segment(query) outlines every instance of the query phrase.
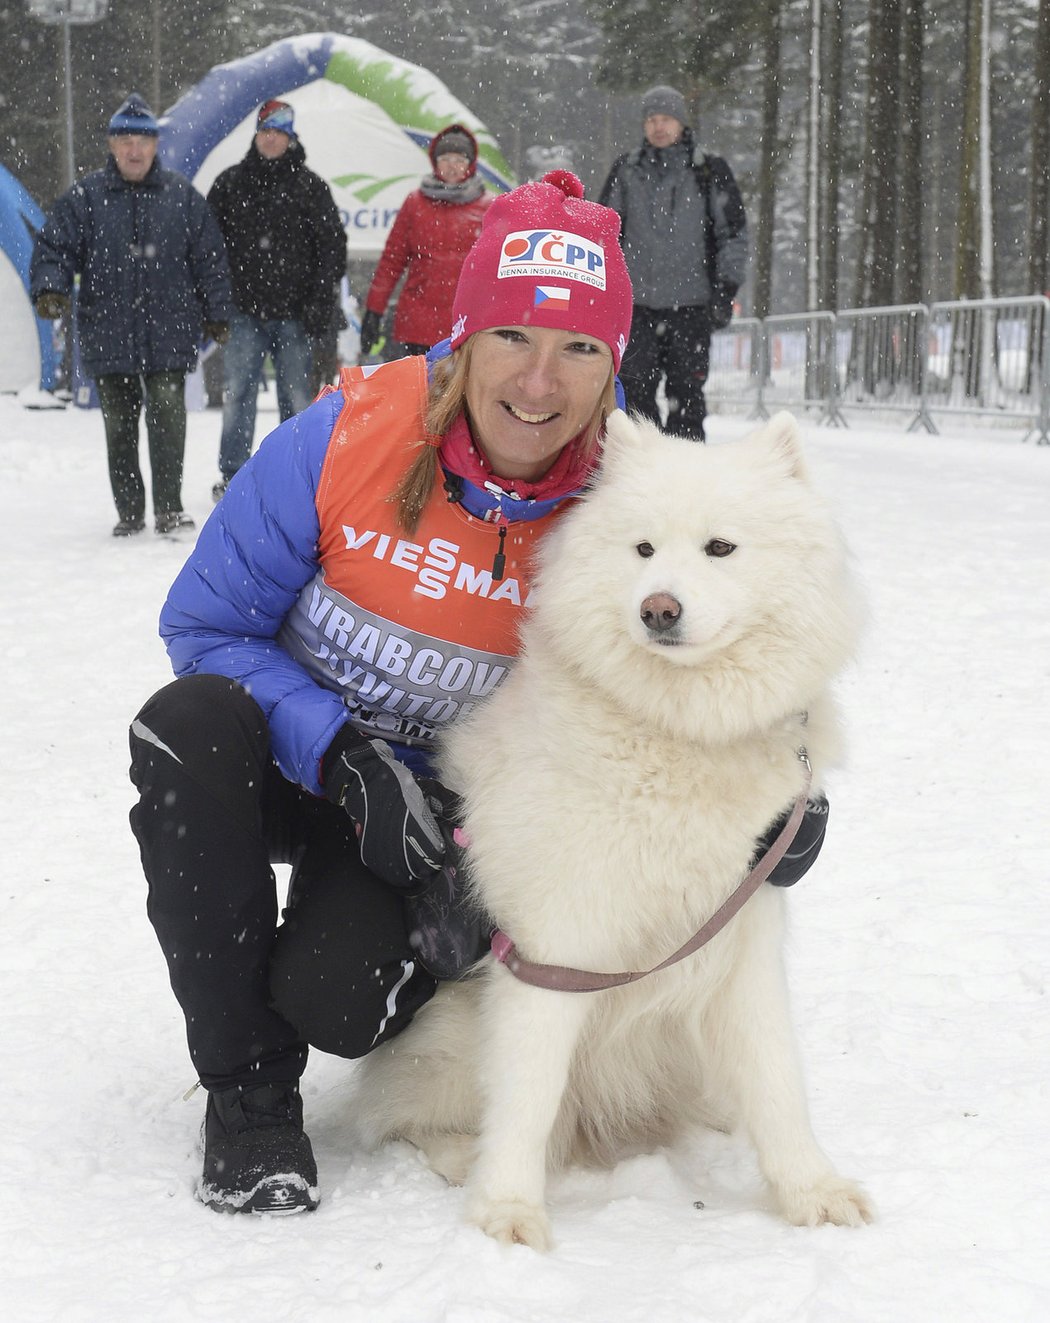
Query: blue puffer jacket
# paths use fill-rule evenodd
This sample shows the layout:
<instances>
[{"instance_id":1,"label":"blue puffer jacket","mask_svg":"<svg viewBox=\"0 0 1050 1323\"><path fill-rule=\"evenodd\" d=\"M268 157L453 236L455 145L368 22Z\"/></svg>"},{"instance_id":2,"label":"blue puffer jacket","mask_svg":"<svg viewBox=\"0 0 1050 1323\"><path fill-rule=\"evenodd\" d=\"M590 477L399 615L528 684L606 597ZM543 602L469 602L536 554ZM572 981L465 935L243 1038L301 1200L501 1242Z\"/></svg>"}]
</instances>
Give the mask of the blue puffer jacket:
<instances>
[{"instance_id":1,"label":"blue puffer jacket","mask_svg":"<svg viewBox=\"0 0 1050 1323\"><path fill-rule=\"evenodd\" d=\"M344 400L335 392L279 426L239 472L203 527L193 552L173 584L160 616L160 630L177 676L201 672L226 676L243 685L268 717L274 758L287 778L319 793L318 772L322 755L347 717L341 695L322 687L275 641L279 629L303 587L316 575L319 531L315 494L333 428Z\"/></svg>"},{"instance_id":2,"label":"blue puffer jacket","mask_svg":"<svg viewBox=\"0 0 1050 1323\"><path fill-rule=\"evenodd\" d=\"M112 157L104 168L87 176L57 200L36 240L31 264L30 281L32 299L49 290L70 294L75 274L82 276L77 305L77 320L84 370L90 376L118 373L132 374L191 369L196 360L204 322L228 321L233 307L227 263L221 234L207 202L182 175L153 166L143 182L135 185L123 180Z\"/></svg>"}]
</instances>

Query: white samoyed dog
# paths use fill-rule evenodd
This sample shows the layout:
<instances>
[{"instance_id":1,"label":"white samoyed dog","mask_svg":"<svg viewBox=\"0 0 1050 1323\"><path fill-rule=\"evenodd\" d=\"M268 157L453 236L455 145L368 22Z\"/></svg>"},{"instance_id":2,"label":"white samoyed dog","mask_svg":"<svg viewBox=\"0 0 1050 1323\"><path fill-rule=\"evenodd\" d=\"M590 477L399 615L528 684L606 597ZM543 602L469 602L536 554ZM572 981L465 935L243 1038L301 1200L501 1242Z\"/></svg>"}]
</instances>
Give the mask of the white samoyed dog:
<instances>
[{"instance_id":1,"label":"white samoyed dog","mask_svg":"<svg viewBox=\"0 0 1050 1323\"><path fill-rule=\"evenodd\" d=\"M795 420L785 413L735 444L701 446L619 412L610 417L600 472L593 489L543 541L521 659L505 683L446 739L441 779L463 794L471 878L479 902L527 961L605 972L649 970L685 944L747 875L759 836L805 787L804 745L817 779L837 752L837 722L828 689L855 644L859 616L841 536L806 477ZM466 981L444 985L407 1030L361 1063L354 1111L366 1144L407 1138L453 1183L467 1182L467 1218L496 1239L546 1249L552 1239L544 1205L546 1175L572 1162L611 1163L626 1153L671 1142L698 1123L741 1129L749 1136L780 1209L792 1224L860 1224L874 1215L863 1189L838 1174L811 1133L782 960L784 890L764 884L708 945L669 967L611 991L562 991L528 985L489 955Z\"/></svg>"}]
</instances>

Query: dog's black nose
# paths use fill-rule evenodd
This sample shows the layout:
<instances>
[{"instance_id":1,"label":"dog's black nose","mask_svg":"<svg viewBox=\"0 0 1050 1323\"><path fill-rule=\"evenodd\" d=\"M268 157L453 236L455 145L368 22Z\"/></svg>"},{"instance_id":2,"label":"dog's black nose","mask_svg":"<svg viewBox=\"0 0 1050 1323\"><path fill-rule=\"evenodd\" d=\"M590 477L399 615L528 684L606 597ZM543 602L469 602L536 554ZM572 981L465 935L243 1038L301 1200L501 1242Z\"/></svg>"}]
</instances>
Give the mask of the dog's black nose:
<instances>
[{"instance_id":1,"label":"dog's black nose","mask_svg":"<svg viewBox=\"0 0 1050 1323\"><path fill-rule=\"evenodd\" d=\"M646 628L652 632L659 633L672 629L679 621L682 611L681 604L670 594L661 592L650 595L641 603L640 616Z\"/></svg>"}]
</instances>

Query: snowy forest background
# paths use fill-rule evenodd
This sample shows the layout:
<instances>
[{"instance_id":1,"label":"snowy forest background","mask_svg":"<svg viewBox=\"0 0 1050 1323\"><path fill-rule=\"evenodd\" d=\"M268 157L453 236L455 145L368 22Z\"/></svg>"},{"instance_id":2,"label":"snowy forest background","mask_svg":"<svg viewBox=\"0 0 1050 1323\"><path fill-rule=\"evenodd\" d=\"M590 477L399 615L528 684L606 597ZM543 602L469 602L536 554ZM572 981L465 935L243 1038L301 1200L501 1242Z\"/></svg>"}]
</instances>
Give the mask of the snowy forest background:
<instances>
[{"instance_id":1,"label":"snowy forest background","mask_svg":"<svg viewBox=\"0 0 1050 1323\"><path fill-rule=\"evenodd\" d=\"M743 308L753 315L1046 292L1050 193L1050 0L625 0L163 0L111 0L103 22L71 29L77 172L95 168L104 160L103 125L127 90L140 90L158 111L168 108L214 64L238 57L284 37L321 30L358 37L429 68L488 125L521 179L527 176L526 152L533 146L566 144L592 196L616 155L641 141L637 93L656 82L672 82L688 95L700 144L730 159L743 189L752 229L752 269ZM61 31L30 18L25 0L0 0L0 157L46 208L65 187Z\"/></svg>"}]
</instances>

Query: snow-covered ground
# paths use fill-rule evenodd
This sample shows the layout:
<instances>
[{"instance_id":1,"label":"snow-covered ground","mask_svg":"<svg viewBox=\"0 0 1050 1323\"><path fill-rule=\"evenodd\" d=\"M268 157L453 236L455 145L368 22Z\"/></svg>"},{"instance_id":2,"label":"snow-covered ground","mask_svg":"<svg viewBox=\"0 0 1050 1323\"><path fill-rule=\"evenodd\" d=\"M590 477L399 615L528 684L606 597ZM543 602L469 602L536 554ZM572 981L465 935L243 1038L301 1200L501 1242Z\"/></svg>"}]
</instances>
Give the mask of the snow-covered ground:
<instances>
[{"instance_id":1,"label":"snow-covered ground","mask_svg":"<svg viewBox=\"0 0 1050 1323\"><path fill-rule=\"evenodd\" d=\"M816 1129L842 1170L866 1182L881 1218L866 1230L789 1228L769 1212L748 1148L723 1136L703 1136L684 1151L633 1158L608 1174L576 1173L554 1183L551 1199L557 1245L548 1257L497 1245L460 1222L461 1199L400 1146L370 1157L354 1150L346 1101L349 1064L315 1053L303 1085L318 1160L324 1200L317 1214L285 1220L219 1217L191 1198L202 1097L182 1098L192 1079L179 1016L144 909L144 885L128 824L127 721L170 672L155 629L158 607L186 549L152 535L116 541L98 413L34 413L0 396L0 521L3 641L1 816L8 880L2 896L3 1121L0 1125L0 1300L12 1321L305 1319L349 1323L981 1323L1049 1318L1050 1038L1046 998L1050 934L1050 449L1021 444L1019 434L906 435L900 431L805 429L813 466L840 511L871 599L871 626L863 652L842 688L852 755L832 784L832 828L819 866L791 894L790 970ZM200 521L209 514L220 421L215 413L191 415L185 504ZM716 441L745 430L741 419L715 419Z\"/></svg>"}]
</instances>

